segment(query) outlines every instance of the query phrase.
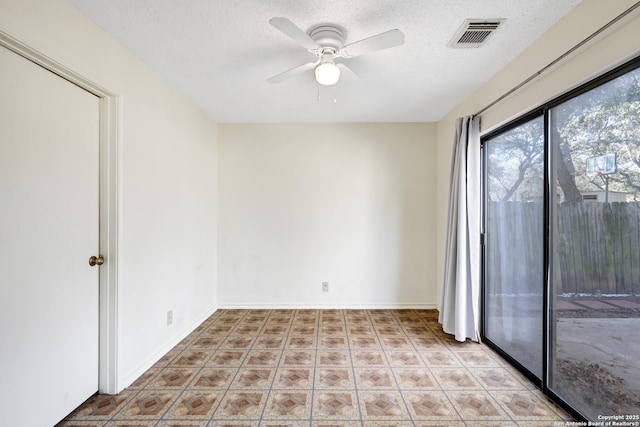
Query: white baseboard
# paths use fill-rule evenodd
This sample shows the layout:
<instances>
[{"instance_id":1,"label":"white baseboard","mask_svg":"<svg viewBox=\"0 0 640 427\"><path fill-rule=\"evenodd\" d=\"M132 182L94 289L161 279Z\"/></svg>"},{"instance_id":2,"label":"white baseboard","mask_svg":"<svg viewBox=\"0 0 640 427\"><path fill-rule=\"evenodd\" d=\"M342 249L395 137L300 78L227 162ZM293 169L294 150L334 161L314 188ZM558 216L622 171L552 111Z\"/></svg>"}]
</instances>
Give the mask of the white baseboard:
<instances>
[{"instance_id":1,"label":"white baseboard","mask_svg":"<svg viewBox=\"0 0 640 427\"><path fill-rule=\"evenodd\" d=\"M118 393L130 385L145 372L150 368L167 353L172 349L191 333L214 313L218 310L218 306L215 306L206 312L182 331L173 339L125 376L122 380L118 382Z\"/></svg>"},{"instance_id":2,"label":"white baseboard","mask_svg":"<svg viewBox=\"0 0 640 427\"><path fill-rule=\"evenodd\" d=\"M425 310L436 309L437 304L433 303L414 304L410 303L378 304L292 304L223 304L225 303L217 305L219 309L320 309L367 309L371 310L380 309L416 309Z\"/></svg>"}]
</instances>

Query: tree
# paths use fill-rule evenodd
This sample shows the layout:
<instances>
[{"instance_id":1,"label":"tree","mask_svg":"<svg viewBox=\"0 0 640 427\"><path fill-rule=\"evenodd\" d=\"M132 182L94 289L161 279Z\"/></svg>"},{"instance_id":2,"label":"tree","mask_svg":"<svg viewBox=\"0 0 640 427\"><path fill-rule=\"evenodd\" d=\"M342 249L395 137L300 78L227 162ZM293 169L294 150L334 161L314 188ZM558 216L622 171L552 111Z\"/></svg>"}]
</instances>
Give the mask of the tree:
<instances>
[{"instance_id":1,"label":"tree","mask_svg":"<svg viewBox=\"0 0 640 427\"><path fill-rule=\"evenodd\" d=\"M524 124L514 128L493 139L487 144L488 166L487 170L489 183L489 196L491 200L504 201L540 199L542 195L542 188L544 143L543 120L537 118Z\"/></svg>"},{"instance_id":2,"label":"tree","mask_svg":"<svg viewBox=\"0 0 640 427\"><path fill-rule=\"evenodd\" d=\"M578 188L582 191L602 190L604 181L600 178L587 177L584 173L587 158L607 154L617 154L617 173L608 176L610 190L631 194L636 200L640 192L640 70L635 70L562 104L563 112L556 121L559 141L568 145L571 156L579 167L575 181Z\"/></svg>"},{"instance_id":3,"label":"tree","mask_svg":"<svg viewBox=\"0 0 640 427\"><path fill-rule=\"evenodd\" d=\"M636 69L552 108L550 138L555 164L555 177L566 202L582 202L582 192L603 190L604 180L585 176L586 158L607 154L616 153L618 172L608 177L610 190L631 194L636 201L640 198L640 69ZM492 139L487 146L489 163L487 172L489 184L488 195L491 200L524 200L542 196L535 187L542 188L541 182L544 126L540 117L510 130Z\"/></svg>"}]
</instances>

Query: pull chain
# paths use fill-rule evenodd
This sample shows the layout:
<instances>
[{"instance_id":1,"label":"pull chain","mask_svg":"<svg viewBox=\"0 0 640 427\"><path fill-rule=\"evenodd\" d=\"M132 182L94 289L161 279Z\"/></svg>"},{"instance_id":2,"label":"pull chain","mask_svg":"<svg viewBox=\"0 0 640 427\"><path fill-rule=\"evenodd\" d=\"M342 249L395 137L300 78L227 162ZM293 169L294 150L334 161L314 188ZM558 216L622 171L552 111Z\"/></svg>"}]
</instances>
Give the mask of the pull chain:
<instances>
[{"instance_id":1,"label":"pull chain","mask_svg":"<svg viewBox=\"0 0 640 427\"><path fill-rule=\"evenodd\" d=\"M321 86L320 84L316 84L317 92L317 102L320 102L321 100ZM338 90L337 85L334 85L334 92L333 103L336 104L337 104L337 98Z\"/></svg>"}]
</instances>

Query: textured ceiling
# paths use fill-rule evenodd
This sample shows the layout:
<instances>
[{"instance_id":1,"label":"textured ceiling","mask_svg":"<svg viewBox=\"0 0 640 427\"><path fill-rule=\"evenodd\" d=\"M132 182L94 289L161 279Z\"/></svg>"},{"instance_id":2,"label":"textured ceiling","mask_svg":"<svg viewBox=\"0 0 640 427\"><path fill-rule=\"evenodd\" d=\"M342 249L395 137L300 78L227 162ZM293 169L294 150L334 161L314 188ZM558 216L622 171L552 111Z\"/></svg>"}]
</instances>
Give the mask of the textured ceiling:
<instances>
[{"instance_id":1,"label":"textured ceiling","mask_svg":"<svg viewBox=\"0 0 640 427\"><path fill-rule=\"evenodd\" d=\"M223 122L429 122L439 120L578 4L578 0L201 0L70 0L73 4L214 119ZM270 25L268 19L278 16L287 17L305 31L319 23L334 23L346 29L346 44L395 28L402 30L407 38L404 45L351 59L348 65L360 76L345 75L336 86L318 87L311 71L279 84L268 84L265 79L315 58ZM446 45L466 18L507 18L505 22L483 47L474 49L451 49Z\"/></svg>"}]
</instances>

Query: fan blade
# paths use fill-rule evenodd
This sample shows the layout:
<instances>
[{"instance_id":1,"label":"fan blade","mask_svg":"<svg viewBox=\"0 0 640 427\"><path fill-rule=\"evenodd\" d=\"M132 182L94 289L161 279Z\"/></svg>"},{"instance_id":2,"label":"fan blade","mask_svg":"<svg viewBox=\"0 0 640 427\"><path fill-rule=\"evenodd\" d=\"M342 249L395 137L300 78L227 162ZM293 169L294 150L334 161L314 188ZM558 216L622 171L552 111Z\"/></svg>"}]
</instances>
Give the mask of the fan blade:
<instances>
[{"instance_id":1,"label":"fan blade","mask_svg":"<svg viewBox=\"0 0 640 427\"><path fill-rule=\"evenodd\" d=\"M339 51L339 55L346 58L355 57L366 53L402 45L405 39L404 33L397 29L395 29L355 42L351 43L345 46Z\"/></svg>"},{"instance_id":2,"label":"fan blade","mask_svg":"<svg viewBox=\"0 0 640 427\"><path fill-rule=\"evenodd\" d=\"M361 89L365 88L365 83L361 75L354 70L351 65L348 65L342 62L336 64L341 70L341 81L348 85L350 88L357 89Z\"/></svg>"},{"instance_id":3,"label":"fan blade","mask_svg":"<svg viewBox=\"0 0 640 427\"><path fill-rule=\"evenodd\" d=\"M307 49L318 49L320 46L307 34L288 19L283 17L274 17L268 22L273 26L302 46Z\"/></svg>"},{"instance_id":4,"label":"fan blade","mask_svg":"<svg viewBox=\"0 0 640 427\"><path fill-rule=\"evenodd\" d=\"M358 78L360 78L359 74L357 73L350 67L344 63L342 62L338 63L335 64L342 70L346 71L347 73L352 75Z\"/></svg>"},{"instance_id":5,"label":"fan blade","mask_svg":"<svg viewBox=\"0 0 640 427\"><path fill-rule=\"evenodd\" d=\"M274 76L268 79L267 82L272 83L280 83L294 76L314 68L317 62L310 62L293 68L284 72Z\"/></svg>"}]
</instances>

